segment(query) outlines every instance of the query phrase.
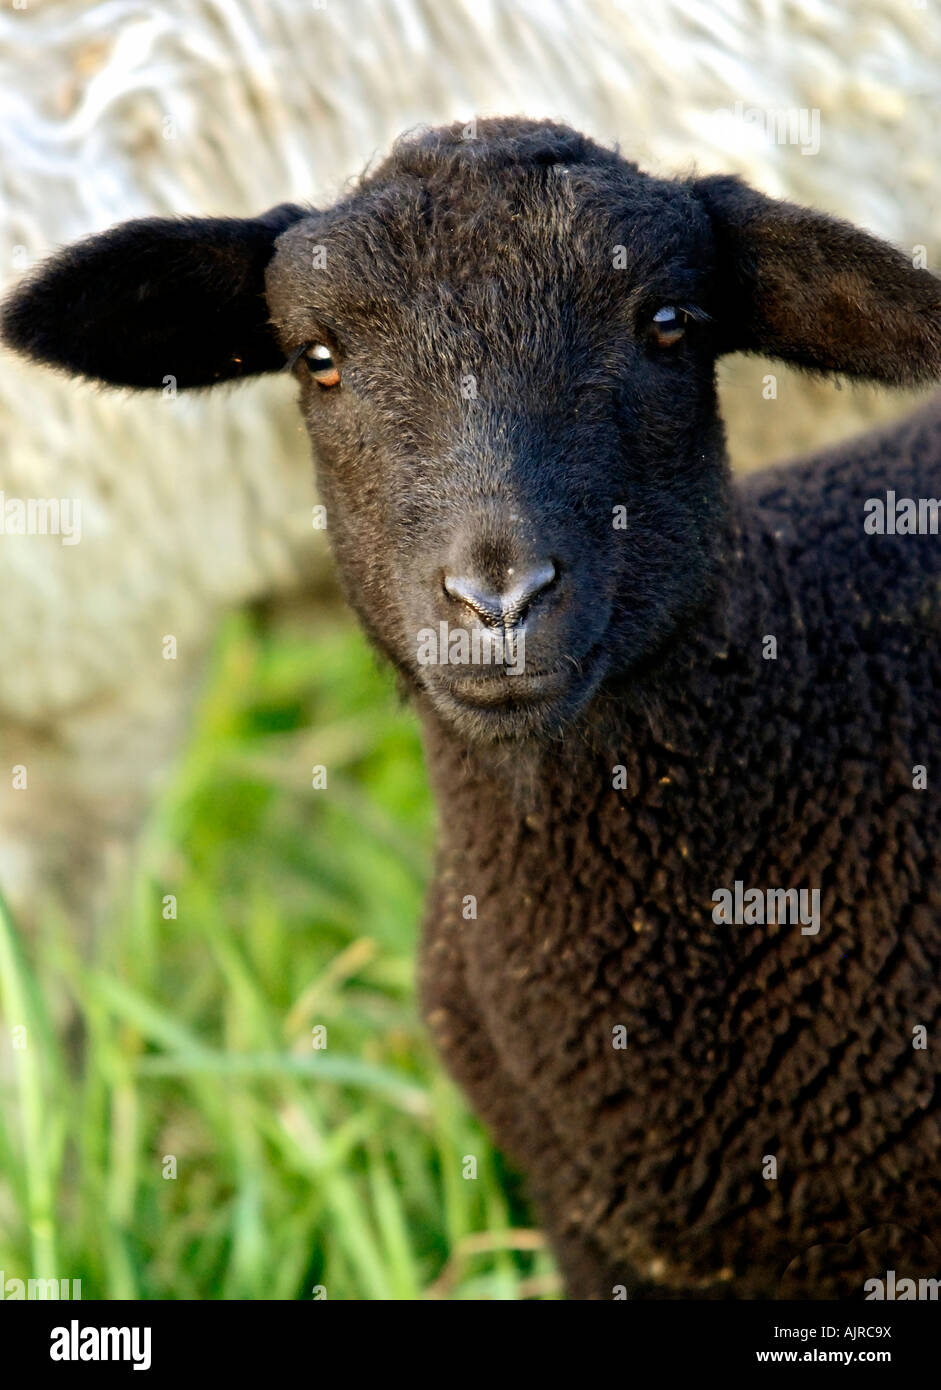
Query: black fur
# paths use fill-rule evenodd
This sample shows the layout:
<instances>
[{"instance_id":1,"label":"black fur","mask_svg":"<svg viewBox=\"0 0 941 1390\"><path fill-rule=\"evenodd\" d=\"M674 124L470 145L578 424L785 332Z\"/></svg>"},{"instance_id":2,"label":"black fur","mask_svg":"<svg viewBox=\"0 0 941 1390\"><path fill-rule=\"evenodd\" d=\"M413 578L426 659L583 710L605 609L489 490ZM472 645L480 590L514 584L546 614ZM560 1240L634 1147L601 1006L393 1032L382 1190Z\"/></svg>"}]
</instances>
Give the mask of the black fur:
<instances>
[{"instance_id":1,"label":"black fur","mask_svg":"<svg viewBox=\"0 0 941 1390\"><path fill-rule=\"evenodd\" d=\"M866 535L863 503L889 488L914 499L941 492L941 408L934 403L902 427L732 486L715 396L715 358L732 349L771 353L803 366L903 385L941 376L941 285L890 248L838 221L759 195L733 179L659 180L563 126L506 119L479 123L475 139L455 127L408 138L338 206L319 213L284 208L255 223L134 223L62 255L15 295L4 322L9 343L41 359L124 384L203 383L293 359L343 583L368 633L398 670L420 713L442 825L422 955L423 1006L442 1054L501 1143L527 1172L573 1297L751 1296L856 1292L939 1232L941 1127L936 1058L941 1017L941 736L939 732L941 565L937 535ZM458 573L493 591L549 560L555 577L525 616L526 674L419 664L420 628L475 632L478 616L444 587ZM712 894L739 879L749 887L821 889L820 934L792 925L716 925ZM311 377L302 348L328 346L343 382L326 391ZM666 305L687 310L685 334L671 346L659 341L653 315ZM264 322L259 280L263 265L276 346ZM913 766L928 766L927 788L913 788ZM911 1046L917 1025L928 1028L928 1050Z\"/></svg>"}]
</instances>

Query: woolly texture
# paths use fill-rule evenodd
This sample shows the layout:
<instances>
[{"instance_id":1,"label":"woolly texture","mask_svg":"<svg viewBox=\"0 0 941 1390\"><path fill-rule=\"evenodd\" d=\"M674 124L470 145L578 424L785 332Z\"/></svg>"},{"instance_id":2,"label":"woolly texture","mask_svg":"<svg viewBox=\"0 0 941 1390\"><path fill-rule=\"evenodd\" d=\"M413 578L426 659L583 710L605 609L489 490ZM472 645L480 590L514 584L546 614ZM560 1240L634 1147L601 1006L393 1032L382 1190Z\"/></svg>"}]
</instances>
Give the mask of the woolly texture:
<instances>
[{"instance_id":1,"label":"woolly texture","mask_svg":"<svg viewBox=\"0 0 941 1390\"><path fill-rule=\"evenodd\" d=\"M938 536L863 536L863 503L891 486L906 497L941 492L941 407L933 405L901 428L789 468L754 475L735 494L741 538L719 603L640 706L627 695L596 710L574 748L554 746L537 768L531 794L514 802L513 781L426 719L428 755L442 820L440 861L425 927L421 991L429 1024L444 1059L500 1142L530 1177L574 1298L610 1298L620 1285L633 1297L856 1297L867 1279L893 1268L931 1277L941 1245L941 1103L934 1046L913 1048L914 1027L941 1028L941 797L936 776L914 791L914 764L937 767L941 642L941 562ZM714 891L740 880L746 887L820 887L820 932L805 936L797 925L718 925L712 919ZM762 638L776 634L778 660L762 660ZM781 1281L816 1246L808 1267Z\"/></svg>"}]
</instances>

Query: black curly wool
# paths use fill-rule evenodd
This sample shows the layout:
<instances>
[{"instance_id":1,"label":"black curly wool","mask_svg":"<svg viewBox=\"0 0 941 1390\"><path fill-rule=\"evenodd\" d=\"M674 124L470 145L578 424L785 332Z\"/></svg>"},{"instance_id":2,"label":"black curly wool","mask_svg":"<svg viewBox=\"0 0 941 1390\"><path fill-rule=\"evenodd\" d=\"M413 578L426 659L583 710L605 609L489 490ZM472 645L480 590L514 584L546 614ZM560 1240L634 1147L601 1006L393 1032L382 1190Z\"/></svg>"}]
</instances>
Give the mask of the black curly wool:
<instances>
[{"instance_id":1,"label":"black curly wool","mask_svg":"<svg viewBox=\"0 0 941 1390\"><path fill-rule=\"evenodd\" d=\"M635 1296L775 1297L790 1264L818 1245L828 1247L811 1283L784 1286L791 1295L861 1294L864 1279L904 1265L920 1231L941 1236L941 1115L936 1052L941 1020L941 779L937 776L941 706L941 547L938 536L864 537L863 502L891 485L908 497L941 480L941 409L935 404L902 428L804 463L755 476L736 491L741 534L722 596L642 709L626 690L607 696L572 746L554 748L539 766L531 811L515 809L508 772L482 766L430 719L426 724L431 770L442 818L442 853L425 930L422 996L436 1044L482 1117L531 1180L574 1297L610 1298L619 1285ZM806 936L796 926L715 925L712 892L739 879L747 885L815 885L821 889L820 933ZM873 1230L877 1228L848 1271L841 1246ZM762 659L762 637L777 634L777 660ZM928 763L928 788L913 790L913 767ZM920 1023L934 1042L915 1051L912 1029ZM777 1158L777 1179L762 1177L765 1155ZM612 789L617 764L628 770L625 790ZM611 1045L618 1026L627 1031L626 1051ZM476 920L465 920L467 894L476 897Z\"/></svg>"},{"instance_id":2,"label":"black curly wool","mask_svg":"<svg viewBox=\"0 0 941 1390\"><path fill-rule=\"evenodd\" d=\"M905 424L812 459L732 483L716 398L715 361L729 350L764 352L806 368L902 386L941 378L941 284L899 252L838 220L765 197L733 178L658 179L563 126L508 118L416 134L329 210L281 207L254 221L134 222L62 253L13 295L3 318L7 342L35 358L117 383L201 385L289 364L296 376L342 582L368 636L395 668L420 715L440 818L439 857L422 943L421 1000L439 1051L497 1141L526 1174L572 1298L861 1296L868 1280L941 1275L941 1101L936 1073L941 1017L941 536L941 405L933 403ZM478 639L484 629L526 637L522 671L421 657L429 633Z\"/></svg>"}]
</instances>

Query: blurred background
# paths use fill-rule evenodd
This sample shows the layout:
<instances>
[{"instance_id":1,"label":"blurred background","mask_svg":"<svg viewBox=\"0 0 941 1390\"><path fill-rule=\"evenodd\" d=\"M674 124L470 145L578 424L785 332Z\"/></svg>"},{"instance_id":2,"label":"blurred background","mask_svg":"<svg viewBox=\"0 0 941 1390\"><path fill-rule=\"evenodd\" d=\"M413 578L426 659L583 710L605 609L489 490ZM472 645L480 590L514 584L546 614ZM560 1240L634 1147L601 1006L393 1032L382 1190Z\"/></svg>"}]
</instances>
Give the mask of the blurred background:
<instances>
[{"instance_id":1,"label":"blurred background","mask_svg":"<svg viewBox=\"0 0 941 1390\"><path fill-rule=\"evenodd\" d=\"M3 497L79 499L83 537L0 534L0 889L0 1269L7 1278L81 1278L84 1298L312 1298L554 1298L559 1286L520 1189L432 1057L415 1009L412 964L434 833L415 725L337 598L324 533L313 528L311 466L289 379L263 380L196 399L104 393L4 357L0 361ZM156 214L253 214L288 198L326 205L407 127L513 112L568 121L656 173L736 171L768 193L815 205L881 234L937 273L941 256L941 17L936 0L621 0L104 0L4 0L0 9L0 277L4 290L59 245L128 217ZM908 410L914 398L802 379L777 364L737 357L722 364L720 382L734 467L748 470ZM312 789L312 766L328 768L328 787Z\"/></svg>"}]
</instances>

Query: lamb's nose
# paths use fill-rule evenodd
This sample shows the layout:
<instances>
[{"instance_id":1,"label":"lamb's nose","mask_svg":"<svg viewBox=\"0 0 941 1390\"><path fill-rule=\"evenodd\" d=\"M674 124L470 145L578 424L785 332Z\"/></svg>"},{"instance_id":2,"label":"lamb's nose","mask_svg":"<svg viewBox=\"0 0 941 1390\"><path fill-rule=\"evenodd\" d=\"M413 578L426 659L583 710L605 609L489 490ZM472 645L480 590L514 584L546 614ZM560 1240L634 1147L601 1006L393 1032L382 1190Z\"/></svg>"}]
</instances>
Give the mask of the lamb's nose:
<instances>
[{"instance_id":1,"label":"lamb's nose","mask_svg":"<svg viewBox=\"0 0 941 1390\"><path fill-rule=\"evenodd\" d=\"M524 571L511 569L506 570L508 586L502 593L494 591L485 580L470 576L445 574L443 582L445 590L451 598L467 606L485 623L494 627L511 627L520 622L537 597L556 582L557 574L556 565L550 560Z\"/></svg>"}]
</instances>

